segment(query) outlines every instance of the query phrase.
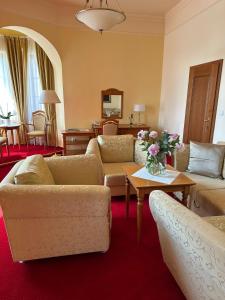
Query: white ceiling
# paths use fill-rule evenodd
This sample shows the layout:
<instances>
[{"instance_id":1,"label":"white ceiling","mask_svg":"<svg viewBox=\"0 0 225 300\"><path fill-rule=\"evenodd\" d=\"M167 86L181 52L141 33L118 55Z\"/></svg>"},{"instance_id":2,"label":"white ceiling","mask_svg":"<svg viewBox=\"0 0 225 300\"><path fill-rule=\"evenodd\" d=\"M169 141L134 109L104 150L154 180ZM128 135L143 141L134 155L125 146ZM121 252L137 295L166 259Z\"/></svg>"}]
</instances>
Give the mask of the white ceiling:
<instances>
[{"instance_id":1,"label":"white ceiling","mask_svg":"<svg viewBox=\"0 0 225 300\"><path fill-rule=\"evenodd\" d=\"M134 14L142 14L151 15L162 16L178 3L182 0L108 0L109 7L111 7L118 8L117 4L118 2L121 8L125 13ZM71 5L76 7L83 8L86 2L86 0L47 0L46 2L57 4L61 6L66 6ZM99 4L99 0L90 0L90 4L93 1L95 6Z\"/></svg>"}]
</instances>

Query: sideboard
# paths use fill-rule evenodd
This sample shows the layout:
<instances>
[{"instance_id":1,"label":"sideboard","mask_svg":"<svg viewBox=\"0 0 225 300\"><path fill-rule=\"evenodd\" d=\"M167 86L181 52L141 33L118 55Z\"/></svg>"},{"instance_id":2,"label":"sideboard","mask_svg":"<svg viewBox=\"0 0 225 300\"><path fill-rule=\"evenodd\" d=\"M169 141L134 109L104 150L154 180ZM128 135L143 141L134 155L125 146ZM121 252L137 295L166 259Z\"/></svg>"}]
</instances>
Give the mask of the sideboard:
<instances>
[{"instance_id":1,"label":"sideboard","mask_svg":"<svg viewBox=\"0 0 225 300\"><path fill-rule=\"evenodd\" d=\"M118 133L119 135L126 134L131 134L135 136L136 137L138 132L141 130L149 130L150 127L145 124L141 125L135 125L123 124L119 124L118 127ZM92 127L93 130L96 136L101 135L102 133L102 129L101 125L97 125L93 124Z\"/></svg>"}]
</instances>

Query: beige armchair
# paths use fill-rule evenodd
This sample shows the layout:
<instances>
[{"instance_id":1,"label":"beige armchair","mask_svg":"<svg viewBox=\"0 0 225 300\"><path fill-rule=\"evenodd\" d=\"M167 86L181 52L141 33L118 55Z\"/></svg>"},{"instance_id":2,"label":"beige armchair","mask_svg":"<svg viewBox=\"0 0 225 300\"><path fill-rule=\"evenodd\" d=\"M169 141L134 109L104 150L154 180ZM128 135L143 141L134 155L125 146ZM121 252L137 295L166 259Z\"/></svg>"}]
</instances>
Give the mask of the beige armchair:
<instances>
[{"instance_id":1,"label":"beige armchair","mask_svg":"<svg viewBox=\"0 0 225 300\"><path fill-rule=\"evenodd\" d=\"M39 110L32 113L32 123L28 124L25 125L25 132L27 147L28 147L29 142L32 138L34 141L35 146L36 144L36 140L37 138L41 138L44 139L44 146L47 146L47 126L49 125L47 121L47 117L45 112L40 110ZM29 130L29 127L32 127L32 130Z\"/></svg>"},{"instance_id":2,"label":"beige armchair","mask_svg":"<svg viewBox=\"0 0 225 300\"><path fill-rule=\"evenodd\" d=\"M123 167L127 165L131 165L136 163L140 163L144 164L146 160L146 153L142 151L139 140L137 140L131 135L123 135L109 136L99 135L97 138L91 139L88 145L86 153L89 154L95 154L100 160L102 164L104 173L104 185L110 187L112 196L116 196L121 195L125 195L125 175ZM132 188L131 193L136 193Z\"/></svg>"},{"instance_id":3,"label":"beige armchair","mask_svg":"<svg viewBox=\"0 0 225 300\"><path fill-rule=\"evenodd\" d=\"M50 158L45 159L48 167L53 177L55 184L51 185L18 185L14 184L14 177L23 161L18 162L0 184L0 203L2 210L12 255L14 261L23 261L42 258L100 251L104 252L108 250L110 241L110 230L111 216L110 199L111 197L109 188L103 186L102 170L98 160L92 155L79 155L73 156Z\"/></svg>"},{"instance_id":4,"label":"beige armchair","mask_svg":"<svg viewBox=\"0 0 225 300\"><path fill-rule=\"evenodd\" d=\"M152 213L157 225L162 252L164 260L181 289L188 300L206 299L221 300L225 300L225 216L201 218L165 193L161 191L155 191L151 193L149 201Z\"/></svg>"}]
</instances>

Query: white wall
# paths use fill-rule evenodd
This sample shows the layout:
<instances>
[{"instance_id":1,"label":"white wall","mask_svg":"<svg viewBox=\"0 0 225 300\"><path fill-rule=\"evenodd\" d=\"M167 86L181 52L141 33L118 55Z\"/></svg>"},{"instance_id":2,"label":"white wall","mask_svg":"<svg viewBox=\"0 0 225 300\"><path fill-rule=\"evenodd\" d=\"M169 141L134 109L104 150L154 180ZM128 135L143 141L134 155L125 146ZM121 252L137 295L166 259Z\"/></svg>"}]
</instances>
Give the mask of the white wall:
<instances>
[{"instance_id":1,"label":"white wall","mask_svg":"<svg viewBox=\"0 0 225 300\"><path fill-rule=\"evenodd\" d=\"M190 20L184 19L183 24L180 19L178 24L171 26L170 18L175 19L175 14L179 14L179 10L175 11L167 17L166 28L166 32L164 44L164 53L163 70L160 112L159 124L161 128L171 131L177 132L183 135L183 131L187 94L189 70L190 66L225 58L225 0L215 1L212 5L212 0L205 0L205 7L195 15L190 15ZM221 81L216 122L214 137L214 141L225 140L225 73L223 70ZM200 0L189 1L189 10L191 5L197 5ZM185 6L181 9L185 10Z\"/></svg>"}]
</instances>

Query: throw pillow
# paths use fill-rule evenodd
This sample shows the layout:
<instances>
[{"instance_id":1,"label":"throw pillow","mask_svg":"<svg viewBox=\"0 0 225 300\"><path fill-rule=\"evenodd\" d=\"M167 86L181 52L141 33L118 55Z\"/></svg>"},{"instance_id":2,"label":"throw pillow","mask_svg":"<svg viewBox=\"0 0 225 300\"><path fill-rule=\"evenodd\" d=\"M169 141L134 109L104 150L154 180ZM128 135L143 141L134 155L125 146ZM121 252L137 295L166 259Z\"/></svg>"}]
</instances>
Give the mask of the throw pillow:
<instances>
[{"instance_id":1,"label":"throw pillow","mask_svg":"<svg viewBox=\"0 0 225 300\"><path fill-rule=\"evenodd\" d=\"M225 151L225 146L207 143L204 143L190 142L190 152L189 163L188 168L189 172L205 176L212 177L216 178L221 177L223 163L224 159Z\"/></svg>"},{"instance_id":2,"label":"throw pillow","mask_svg":"<svg viewBox=\"0 0 225 300\"><path fill-rule=\"evenodd\" d=\"M42 155L33 155L28 157L22 162L22 163L17 171L15 176L14 178L15 184L24 185L30 185L34 184L43 185L51 185L55 184L51 173L46 162L45 161Z\"/></svg>"},{"instance_id":3,"label":"throw pillow","mask_svg":"<svg viewBox=\"0 0 225 300\"><path fill-rule=\"evenodd\" d=\"M116 136L99 135L97 138L101 154L101 156L103 163L129 162L134 161L134 137L131 135L114 135Z\"/></svg>"}]
</instances>

